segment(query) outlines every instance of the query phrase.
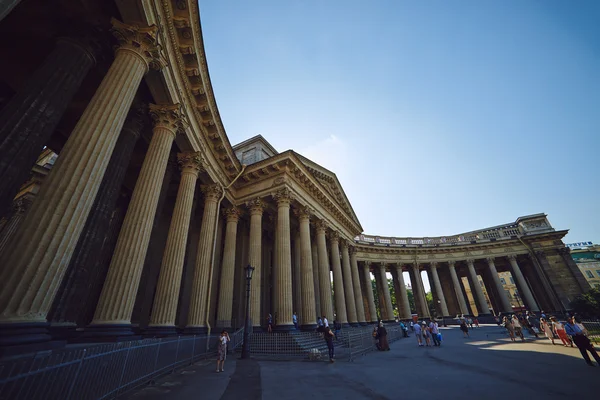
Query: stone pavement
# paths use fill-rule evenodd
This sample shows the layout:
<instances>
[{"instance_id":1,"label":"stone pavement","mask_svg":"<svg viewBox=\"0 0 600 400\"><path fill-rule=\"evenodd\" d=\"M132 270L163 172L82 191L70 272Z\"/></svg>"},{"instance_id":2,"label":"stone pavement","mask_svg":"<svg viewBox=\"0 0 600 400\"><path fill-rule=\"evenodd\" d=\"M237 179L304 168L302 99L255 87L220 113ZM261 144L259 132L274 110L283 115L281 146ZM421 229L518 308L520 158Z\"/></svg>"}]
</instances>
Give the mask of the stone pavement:
<instances>
[{"instance_id":1,"label":"stone pavement","mask_svg":"<svg viewBox=\"0 0 600 400\"><path fill-rule=\"evenodd\" d=\"M341 399L412 399L416 398L457 399L473 398L478 399L578 399L597 398L600 391L600 367L593 368L586 365L577 348L566 348L561 345L552 345L548 339L511 343L503 329L495 326L487 326L471 331L471 338L465 339L457 328L443 329L444 341L440 348L418 348L413 336L394 343L390 352L374 352L350 362L341 360L333 364L325 362L293 362L242 360L228 359L224 373L215 373L215 362L204 362L158 380L156 384L130 394L127 398L132 400L143 399L157 400L170 399L279 399L326 398L332 396Z\"/></svg>"}]
</instances>

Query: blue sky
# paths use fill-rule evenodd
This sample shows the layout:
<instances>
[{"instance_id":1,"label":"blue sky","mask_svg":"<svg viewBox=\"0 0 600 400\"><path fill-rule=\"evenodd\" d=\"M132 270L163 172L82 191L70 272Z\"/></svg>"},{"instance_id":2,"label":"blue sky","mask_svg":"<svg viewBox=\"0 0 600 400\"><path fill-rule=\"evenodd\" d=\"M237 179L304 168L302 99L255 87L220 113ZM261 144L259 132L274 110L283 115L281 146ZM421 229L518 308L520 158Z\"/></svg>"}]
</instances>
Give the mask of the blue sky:
<instances>
[{"instance_id":1,"label":"blue sky","mask_svg":"<svg viewBox=\"0 0 600 400\"><path fill-rule=\"evenodd\" d=\"M232 145L260 133L280 152L291 148L336 173L366 233L387 236L433 236L450 235L515 221L519 216L545 212L555 229L570 229L565 242L593 241L600 244L600 156L600 1L383 1L284 1L200 0L200 10L210 75L221 116Z\"/></svg>"}]
</instances>

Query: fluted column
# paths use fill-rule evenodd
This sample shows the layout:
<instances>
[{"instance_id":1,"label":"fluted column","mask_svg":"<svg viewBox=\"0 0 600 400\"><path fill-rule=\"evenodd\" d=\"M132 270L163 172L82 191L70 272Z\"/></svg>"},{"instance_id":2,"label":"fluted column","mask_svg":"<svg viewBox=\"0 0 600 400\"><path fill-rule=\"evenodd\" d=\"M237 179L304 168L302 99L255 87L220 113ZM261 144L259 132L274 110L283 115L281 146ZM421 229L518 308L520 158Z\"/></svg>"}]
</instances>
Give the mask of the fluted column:
<instances>
[{"instance_id":1,"label":"fluted column","mask_svg":"<svg viewBox=\"0 0 600 400\"><path fill-rule=\"evenodd\" d=\"M294 240L294 253L293 269L292 267L293 275L292 283L293 301L293 312L300 313L302 309L302 286L301 261L301 254L300 231L297 231ZM298 323L302 324L303 317L302 315L298 315Z\"/></svg>"},{"instance_id":2,"label":"fluted column","mask_svg":"<svg viewBox=\"0 0 600 400\"><path fill-rule=\"evenodd\" d=\"M49 337L39 330L41 324L45 327L46 317L71 258L74 249L96 195L125 118L141 81L150 66L159 66L159 56L155 36L156 28L136 28L113 21L113 27L121 45L116 51L115 59L63 148L57 161L42 187L30 212L9 246L11 250L0 255L0 265L11 265L0 273L0 323L13 325L3 328L5 336L13 335L11 340L6 339L4 343L45 340ZM21 329L31 327L33 336L25 337ZM17 329L15 324L27 324Z\"/></svg>"},{"instance_id":3,"label":"fluted column","mask_svg":"<svg viewBox=\"0 0 600 400\"><path fill-rule=\"evenodd\" d=\"M332 263L333 281L334 286L335 310L336 317L335 320L343 325L348 325L347 311L346 308L344 288L339 246L339 232L331 231L329 236L330 240L330 254Z\"/></svg>"},{"instance_id":4,"label":"fluted column","mask_svg":"<svg viewBox=\"0 0 600 400\"><path fill-rule=\"evenodd\" d=\"M500 297L500 301L502 308L501 312L512 312L512 307L504 289L499 277L497 270L495 266L494 258L489 256L486 260L490 271L490 275L491 275L499 297Z\"/></svg>"},{"instance_id":5,"label":"fluted column","mask_svg":"<svg viewBox=\"0 0 600 400\"><path fill-rule=\"evenodd\" d=\"M207 312L208 302L208 289L214 239L216 233L217 211L218 203L223 191L222 187L218 184L209 184L201 187L204 197L204 208L194 269L194 275L192 283L191 297L185 334L196 334L205 333L208 328L208 316Z\"/></svg>"},{"instance_id":6,"label":"fluted column","mask_svg":"<svg viewBox=\"0 0 600 400\"><path fill-rule=\"evenodd\" d=\"M416 306L419 317L425 317L429 316L429 312L424 293L423 292L423 286L419 266L417 263L413 263L412 266L413 271L412 272L411 284L415 301ZM413 283L412 278L415 278Z\"/></svg>"},{"instance_id":7,"label":"fluted column","mask_svg":"<svg viewBox=\"0 0 600 400\"><path fill-rule=\"evenodd\" d=\"M175 323L185 256L192 209L197 179L202 166L202 158L199 152L189 153L179 153L177 157L181 170L181 177L178 192L170 226L155 294L148 331L159 334L176 334Z\"/></svg>"},{"instance_id":8,"label":"fluted column","mask_svg":"<svg viewBox=\"0 0 600 400\"><path fill-rule=\"evenodd\" d=\"M344 291L346 304L348 323L352 326L358 326L357 311L355 301L354 288L352 280L352 275L349 256L348 244L344 239L341 244L342 264L343 271Z\"/></svg>"},{"instance_id":9,"label":"fluted column","mask_svg":"<svg viewBox=\"0 0 600 400\"><path fill-rule=\"evenodd\" d=\"M12 213L6 216L8 218L0 231L0 254L3 252L7 244L18 229L24 219L26 214L29 210L33 201L33 199L23 196L13 202L12 207Z\"/></svg>"},{"instance_id":10,"label":"fluted column","mask_svg":"<svg viewBox=\"0 0 600 400\"><path fill-rule=\"evenodd\" d=\"M316 326L315 299L312 258L310 234L310 217L312 210L307 207L301 207L296 213L298 217L300 225L300 259L301 281L301 322L301 330L314 330Z\"/></svg>"},{"instance_id":11,"label":"fluted column","mask_svg":"<svg viewBox=\"0 0 600 400\"><path fill-rule=\"evenodd\" d=\"M396 301L398 305L399 319L411 319L412 315L408 298L408 294L405 283L403 275L402 265L397 263L395 269L396 267L398 286L399 291L396 292Z\"/></svg>"},{"instance_id":12,"label":"fluted column","mask_svg":"<svg viewBox=\"0 0 600 400\"><path fill-rule=\"evenodd\" d=\"M467 263L469 274L473 283L472 291L474 291L477 297L478 307L479 311L479 315L484 314L491 314L482 288L479 282L474 266L474 260L470 259L466 259Z\"/></svg>"},{"instance_id":13,"label":"fluted column","mask_svg":"<svg viewBox=\"0 0 600 400\"><path fill-rule=\"evenodd\" d=\"M384 319L388 322L394 321L394 316L393 309L387 276L386 273L386 263L380 263L379 268L379 273L381 285L383 291L383 295L385 303L385 308L387 315L384 316L382 311L382 319Z\"/></svg>"},{"instance_id":14,"label":"fluted column","mask_svg":"<svg viewBox=\"0 0 600 400\"><path fill-rule=\"evenodd\" d=\"M536 312L540 311L539 307L533 296L533 295L525 279L514 255L510 255L508 258L512 268L514 276L518 284L520 295L524 301L526 305L531 311Z\"/></svg>"},{"instance_id":15,"label":"fluted column","mask_svg":"<svg viewBox=\"0 0 600 400\"><path fill-rule=\"evenodd\" d=\"M434 287L436 292L436 296L439 301L440 306L442 314L442 316L449 316L448 308L447 305L440 281L437 270L438 266L437 262L433 262L431 265L431 274L433 278Z\"/></svg>"},{"instance_id":16,"label":"fluted column","mask_svg":"<svg viewBox=\"0 0 600 400\"><path fill-rule=\"evenodd\" d=\"M150 105L150 113L154 122L153 135L133 193L119 236L107 276L90 329L95 334L113 334L122 335L128 332L136 296L153 225L161 187L173 141L177 133L182 130L182 117L179 111L179 105L162 106Z\"/></svg>"},{"instance_id":17,"label":"fluted column","mask_svg":"<svg viewBox=\"0 0 600 400\"><path fill-rule=\"evenodd\" d=\"M253 327L261 327L261 290L262 286L261 284L263 263L262 262L262 217L265 206L264 202L259 198L247 201L246 205L250 212L250 227L249 250L249 256L248 261L251 266L255 268L251 282L250 307L251 323Z\"/></svg>"},{"instance_id":18,"label":"fluted column","mask_svg":"<svg viewBox=\"0 0 600 400\"><path fill-rule=\"evenodd\" d=\"M319 264L318 251L316 239L316 234L313 241L311 239L311 248L313 271L314 283L315 305L315 310L317 318L322 315L321 312L320 289L320 285L319 283L320 279L319 272Z\"/></svg>"},{"instance_id":19,"label":"fluted column","mask_svg":"<svg viewBox=\"0 0 600 400\"><path fill-rule=\"evenodd\" d=\"M458 301L461 314L465 315L469 314L465 298L463 294L459 279L456 272L455 265L455 261L448 261L451 276L453 283L455 293Z\"/></svg>"},{"instance_id":20,"label":"fluted column","mask_svg":"<svg viewBox=\"0 0 600 400\"><path fill-rule=\"evenodd\" d=\"M272 194L272 197L276 200L278 209L277 214L275 261L274 272L276 279L274 287L275 307L274 306L275 313L274 317L277 319L276 330L289 330L294 328L292 317L293 311L291 254L290 221L290 204L294 197L291 191L287 188L283 188Z\"/></svg>"},{"instance_id":21,"label":"fluted column","mask_svg":"<svg viewBox=\"0 0 600 400\"><path fill-rule=\"evenodd\" d=\"M235 273L235 260L236 246L237 228L240 215L240 210L234 206L225 211L226 219L227 222L226 227L225 239L221 270L220 287L218 301L217 318L216 327L232 328L232 318L233 298Z\"/></svg>"},{"instance_id":22,"label":"fluted column","mask_svg":"<svg viewBox=\"0 0 600 400\"><path fill-rule=\"evenodd\" d=\"M324 315L329 319L333 319L332 289L331 284L329 260L327 252L326 237L327 226L325 222L321 220L316 222L316 230L318 253L318 257L319 265L318 269L320 293L321 309L321 316Z\"/></svg>"},{"instance_id":23,"label":"fluted column","mask_svg":"<svg viewBox=\"0 0 600 400\"><path fill-rule=\"evenodd\" d=\"M372 286L371 276L370 269L370 262L365 262L363 271L364 277L365 289L368 301L369 309L370 321L367 321L372 323L377 322L377 313Z\"/></svg>"},{"instance_id":24,"label":"fluted column","mask_svg":"<svg viewBox=\"0 0 600 400\"><path fill-rule=\"evenodd\" d=\"M20 187L27 179L40 151L50 138L66 109L88 72L96 62L90 45L71 39L59 39L54 50L32 76L28 78L23 88L13 96L0 113L0 216L4 215Z\"/></svg>"},{"instance_id":25,"label":"fluted column","mask_svg":"<svg viewBox=\"0 0 600 400\"><path fill-rule=\"evenodd\" d=\"M109 232L112 218L120 195L123 182L134 149L143 128L142 117L145 111L142 107L134 106L129 113L108 165L98 192L72 257L60 289L53 304L51 314L49 318L58 336L69 332L57 332L63 327L74 326L87 318L83 316L89 314L86 300L92 292L96 295L94 302L105 279L108 265L104 268L99 265L99 254Z\"/></svg>"},{"instance_id":26,"label":"fluted column","mask_svg":"<svg viewBox=\"0 0 600 400\"><path fill-rule=\"evenodd\" d=\"M362 293L360 284L358 264L356 256L356 250L354 246L349 249L350 253L350 265L352 282L353 286L354 302L356 310L357 316L357 320L360 325L366 325L366 321L365 312L364 306L362 298Z\"/></svg>"}]
</instances>

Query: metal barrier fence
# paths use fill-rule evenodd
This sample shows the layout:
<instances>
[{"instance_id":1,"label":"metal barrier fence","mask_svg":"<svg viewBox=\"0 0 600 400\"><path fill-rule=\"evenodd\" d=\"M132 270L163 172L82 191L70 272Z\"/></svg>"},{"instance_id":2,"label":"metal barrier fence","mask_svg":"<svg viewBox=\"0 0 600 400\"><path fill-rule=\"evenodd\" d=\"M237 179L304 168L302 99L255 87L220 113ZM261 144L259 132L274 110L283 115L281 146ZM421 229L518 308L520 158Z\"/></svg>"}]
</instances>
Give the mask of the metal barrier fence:
<instances>
[{"instance_id":1,"label":"metal barrier fence","mask_svg":"<svg viewBox=\"0 0 600 400\"><path fill-rule=\"evenodd\" d=\"M41 352L31 356L0 362L0 400L37 400L102 399L113 398L140 385L150 382L158 376L173 372L177 368L216 355L217 335L153 339L98 345L89 347L50 352ZM243 337L243 328L231 335L230 349L240 345Z\"/></svg>"},{"instance_id":2,"label":"metal barrier fence","mask_svg":"<svg viewBox=\"0 0 600 400\"><path fill-rule=\"evenodd\" d=\"M600 321L582 321L582 323L588 332L588 336L590 340L596 343L600 343Z\"/></svg>"}]
</instances>

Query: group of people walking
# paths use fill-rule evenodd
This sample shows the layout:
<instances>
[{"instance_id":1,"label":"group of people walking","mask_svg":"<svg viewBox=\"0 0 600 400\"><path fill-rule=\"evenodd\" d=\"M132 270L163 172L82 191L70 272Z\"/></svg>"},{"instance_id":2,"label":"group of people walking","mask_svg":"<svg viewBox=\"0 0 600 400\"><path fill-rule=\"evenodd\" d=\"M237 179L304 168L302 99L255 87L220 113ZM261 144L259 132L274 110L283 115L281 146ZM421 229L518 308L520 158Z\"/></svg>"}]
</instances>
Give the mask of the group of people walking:
<instances>
[{"instance_id":1,"label":"group of people walking","mask_svg":"<svg viewBox=\"0 0 600 400\"><path fill-rule=\"evenodd\" d=\"M415 334L417 341L419 347L432 346L441 346L441 342L442 338L439 328L438 324L435 320L431 320L429 324L425 321L413 323L411 321L411 325Z\"/></svg>"}]
</instances>

